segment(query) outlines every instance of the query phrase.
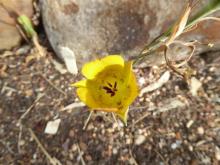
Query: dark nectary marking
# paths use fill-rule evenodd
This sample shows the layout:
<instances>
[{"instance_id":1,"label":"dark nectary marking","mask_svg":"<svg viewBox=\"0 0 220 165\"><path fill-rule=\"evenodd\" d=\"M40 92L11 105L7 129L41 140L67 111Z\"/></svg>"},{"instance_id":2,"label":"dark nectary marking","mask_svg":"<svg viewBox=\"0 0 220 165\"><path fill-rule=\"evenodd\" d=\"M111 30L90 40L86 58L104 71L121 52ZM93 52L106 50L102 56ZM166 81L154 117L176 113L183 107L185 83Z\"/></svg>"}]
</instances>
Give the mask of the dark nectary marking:
<instances>
[{"instance_id":1,"label":"dark nectary marking","mask_svg":"<svg viewBox=\"0 0 220 165\"><path fill-rule=\"evenodd\" d=\"M110 94L111 97L115 96L115 95L118 90L117 89L117 82L114 83L114 88L113 85L111 83L107 82L107 86L103 86L103 89L107 92L105 93Z\"/></svg>"}]
</instances>

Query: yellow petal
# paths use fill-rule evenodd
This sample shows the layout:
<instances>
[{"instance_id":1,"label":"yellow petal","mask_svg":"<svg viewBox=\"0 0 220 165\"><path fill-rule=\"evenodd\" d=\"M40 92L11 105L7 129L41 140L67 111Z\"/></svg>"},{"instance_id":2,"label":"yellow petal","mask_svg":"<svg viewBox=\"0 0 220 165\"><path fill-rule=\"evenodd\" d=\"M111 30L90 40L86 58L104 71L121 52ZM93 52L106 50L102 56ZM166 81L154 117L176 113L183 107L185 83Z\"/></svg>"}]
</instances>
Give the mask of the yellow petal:
<instances>
[{"instance_id":1,"label":"yellow petal","mask_svg":"<svg viewBox=\"0 0 220 165\"><path fill-rule=\"evenodd\" d=\"M97 108L93 110L99 111L110 112L115 112L119 110L116 108Z\"/></svg>"},{"instance_id":2,"label":"yellow petal","mask_svg":"<svg viewBox=\"0 0 220 165\"><path fill-rule=\"evenodd\" d=\"M104 70L104 68L105 68L112 65L119 65L123 67L124 67L124 62L123 58L119 55L111 55L104 57L104 58L93 61L88 63L83 66L82 70L82 74L88 79L94 79L97 74Z\"/></svg>"},{"instance_id":3,"label":"yellow petal","mask_svg":"<svg viewBox=\"0 0 220 165\"><path fill-rule=\"evenodd\" d=\"M71 86L76 87L86 87L87 81L88 80L82 80L80 81L79 81L75 83L70 84Z\"/></svg>"},{"instance_id":4,"label":"yellow petal","mask_svg":"<svg viewBox=\"0 0 220 165\"><path fill-rule=\"evenodd\" d=\"M82 102L83 102L89 107L93 109L98 108L99 106L96 100L94 100L94 96L93 98L91 91L87 90L89 89L85 87L81 88L78 88L77 91L76 90L78 96Z\"/></svg>"},{"instance_id":5,"label":"yellow petal","mask_svg":"<svg viewBox=\"0 0 220 165\"><path fill-rule=\"evenodd\" d=\"M130 95L126 101L129 106L135 99L138 95L139 91L138 86L136 80L136 79L135 75L132 71L130 75L130 79L128 85L128 86L130 89L129 88L130 94Z\"/></svg>"},{"instance_id":6,"label":"yellow petal","mask_svg":"<svg viewBox=\"0 0 220 165\"><path fill-rule=\"evenodd\" d=\"M125 107L125 108L116 112L117 116L121 119L126 126L127 126L127 117L129 109L129 107Z\"/></svg>"},{"instance_id":7,"label":"yellow petal","mask_svg":"<svg viewBox=\"0 0 220 165\"><path fill-rule=\"evenodd\" d=\"M125 82L123 83L128 84L129 80L130 82L130 78L132 71L132 63L134 62L130 61L127 61L129 62L125 62L124 69L124 73L125 79L124 80Z\"/></svg>"}]
</instances>

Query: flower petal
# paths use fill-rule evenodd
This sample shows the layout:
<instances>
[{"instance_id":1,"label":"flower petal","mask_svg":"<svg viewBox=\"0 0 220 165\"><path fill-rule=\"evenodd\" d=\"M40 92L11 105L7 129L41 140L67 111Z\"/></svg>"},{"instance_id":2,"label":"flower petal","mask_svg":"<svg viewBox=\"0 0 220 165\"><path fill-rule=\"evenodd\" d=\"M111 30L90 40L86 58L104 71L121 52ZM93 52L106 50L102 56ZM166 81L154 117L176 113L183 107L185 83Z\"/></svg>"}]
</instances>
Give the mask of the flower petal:
<instances>
[{"instance_id":1,"label":"flower petal","mask_svg":"<svg viewBox=\"0 0 220 165\"><path fill-rule=\"evenodd\" d=\"M119 55L111 55L104 57L104 58L93 61L88 63L83 66L82 70L82 74L88 79L94 79L97 74L104 70L104 68L105 68L112 65L119 65L123 67L124 67L124 62L123 58Z\"/></svg>"},{"instance_id":2,"label":"flower petal","mask_svg":"<svg viewBox=\"0 0 220 165\"><path fill-rule=\"evenodd\" d=\"M129 62L125 62L124 69L124 77L125 75L124 81L126 82L124 82L126 86L128 83L129 83L132 71L132 67L133 61L127 61Z\"/></svg>"},{"instance_id":3,"label":"flower petal","mask_svg":"<svg viewBox=\"0 0 220 165\"><path fill-rule=\"evenodd\" d=\"M71 86L76 87L86 87L87 81L88 80L82 80L80 81L79 81L75 83L70 84Z\"/></svg>"},{"instance_id":4,"label":"flower petal","mask_svg":"<svg viewBox=\"0 0 220 165\"><path fill-rule=\"evenodd\" d=\"M127 125L127 119L129 108L130 107L127 107L123 108L123 109L116 112L117 116L122 120L125 125Z\"/></svg>"},{"instance_id":5,"label":"flower petal","mask_svg":"<svg viewBox=\"0 0 220 165\"><path fill-rule=\"evenodd\" d=\"M133 102L138 95L139 91L135 75L133 72L131 72L130 77L130 79L128 83L128 87L131 89L129 90L130 92L129 94L131 95L127 98L126 103L129 105Z\"/></svg>"},{"instance_id":6,"label":"flower petal","mask_svg":"<svg viewBox=\"0 0 220 165\"><path fill-rule=\"evenodd\" d=\"M81 87L76 89L78 90L76 91L78 96L82 102L83 102L89 107L93 109L97 108L98 107L100 106L97 104L97 101L95 101L91 93L91 91L87 90L89 89L85 87Z\"/></svg>"}]
</instances>

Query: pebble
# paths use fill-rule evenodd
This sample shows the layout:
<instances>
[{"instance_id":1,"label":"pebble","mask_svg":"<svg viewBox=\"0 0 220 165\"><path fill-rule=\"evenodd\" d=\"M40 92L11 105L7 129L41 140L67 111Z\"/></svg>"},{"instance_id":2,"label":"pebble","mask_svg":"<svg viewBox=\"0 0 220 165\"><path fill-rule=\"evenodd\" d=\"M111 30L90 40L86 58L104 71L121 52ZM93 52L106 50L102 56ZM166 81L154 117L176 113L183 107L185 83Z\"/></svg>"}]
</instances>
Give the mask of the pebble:
<instances>
[{"instance_id":1,"label":"pebble","mask_svg":"<svg viewBox=\"0 0 220 165\"><path fill-rule=\"evenodd\" d=\"M126 140L126 144L131 144L132 142L133 141L129 138L127 139Z\"/></svg>"},{"instance_id":2,"label":"pebble","mask_svg":"<svg viewBox=\"0 0 220 165\"><path fill-rule=\"evenodd\" d=\"M193 151L193 146L189 145L191 146L188 146L189 151Z\"/></svg>"},{"instance_id":3,"label":"pebble","mask_svg":"<svg viewBox=\"0 0 220 165\"><path fill-rule=\"evenodd\" d=\"M191 127L194 122L193 120L189 120L191 121L187 122L186 127L189 128Z\"/></svg>"},{"instance_id":4,"label":"pebble","mask_svg":"<svg viewBox=\"0 0 220 165\"><path fill-rule=\"evenodd\" d=\"M215 157L219 162L220 160L220 148L216 146L215 149Z\"/></svg>"},{"instance_id":5,"label":"pebble","mask_svg":"<svg viewBox=\"0 0 220 165\"><path fill-rule=\"evenodd\" d=\"M68 160L66 161L66 165L72 165L72 162Z\"/></svg>"},{"instance_id":6,"label":"pebble","mask_svg":"<svg viewBox=\"0 0 220 165\"><path fill-rule=\"evenodd\" d=\"M138 82L140 86L143 86L145 83L145 79L146 78L143 77L139 78Z\"/></svg>"},{"instance_id":7,"label":"pebble","mask_svg":"<svg viewBox=\"0 0 220 165\"><path fill-rule=\"evenodd\" d=\"M177 147L178 149L182 143L182 141L178 140L176 142L171 144L171 147L174 151Z\"/></svg>"},{"instance_id":8,"label":"pebble","mask_svg":"<svg viewBox=\"0 0 220 165\"><path fill-rule=\"evenodd\" d=\"M113 153L115 156L118 152L118 149L117 148L113 148L112 154Z\"/></svg>"},{"instance_id":9,"label":"pebble","mask_svg":"<svg viewBox=\"0 0 220 165\"><path fill-rule=\"evenodd\" d=\"M71 149L73 152L77 150L77 145L75 144L74 143L71 147Z\"/></svg>"},{"instance_id":10,"label":"pebble","mask_svg":"<svg viewBox=\"0 0 220 165\"><path fill-rule=\"evenodd\" d=\"M92 130L94 127L93 123L89 123L88 127L87 125L87 130Z\"/></svg>"},{"instance_id":11,"label":"pebble","mask_svg":"<svg viewBox=\"0 0 220 165\"><path fill-rule=\"evenodd\" d=\"M75 134L74 130L70 130L69 133L69 137L73 138Z\"/></svg>"},{"instance_id":12,"label":"pebble","mask_svg":"<svg viewBox=\"0 0 220 165\"><path fill-rule=\"evenodd\" d=\"M20 146L22 146L26 143L25 142L24 140L20 140L19 143Z\"/></svg>"},{"instance_id":13,"label":"pebble","mask_svg":"<svg viewBox=\"0 0 220 165\"><path fill-rule=\"evenodd\" d=\"M92 157L90 155L86 155L85 158L86 160L90 162L91 160L92 162Z\"/></svg>"},{"instance_id":14,"label":"pebble","mask_svg":"<svg viewBox=\"0 0 220 165\"><path fill-rule=\"evenodd\" d=\"M204 133L204 128L203 127L199 127L198 126L197 131L199 135L203 135Z\"/></svg>"},{"instance_id":15,"label":"pebble","mask_svg":"<svg viewBox=\"0 0 220 165\"><path fill-rule=\"evenodd\" d=\"M135 144L137 145L141 145L146 139L147 138L143 135L138 135L135 140Z\"/></svg>"},{"instance_id":16,"label":"pebble","mask_svg":"<svg viewBox=\"0 0 220 165\"><path fill-rule=\"evenodd\" d=\"M87 145L85 143L81 142L79 144L81 150L83 150L83 151L87 150Z\"/></svg>"}]
</instances>

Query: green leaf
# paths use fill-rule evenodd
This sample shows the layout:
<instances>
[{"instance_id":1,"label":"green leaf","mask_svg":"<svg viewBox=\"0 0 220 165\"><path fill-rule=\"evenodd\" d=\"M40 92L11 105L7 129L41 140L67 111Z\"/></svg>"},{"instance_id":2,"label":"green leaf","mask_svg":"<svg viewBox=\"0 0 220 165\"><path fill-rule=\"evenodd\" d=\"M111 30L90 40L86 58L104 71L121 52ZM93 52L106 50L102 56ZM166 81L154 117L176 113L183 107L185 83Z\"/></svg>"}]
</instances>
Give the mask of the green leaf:
<instances>
[{"instance_id":1,"label":"green leaf","mask_svg":"<svg viewBox=\"0 0 220 165\"><path fill-rule=\"evenodd\" d=\"M20 15L17 19L17 20L23 29L27 36L31 38L35 35L36 35L36 33L34 29L30 19L25 15Z\"/></svg>"}]
</instances>

